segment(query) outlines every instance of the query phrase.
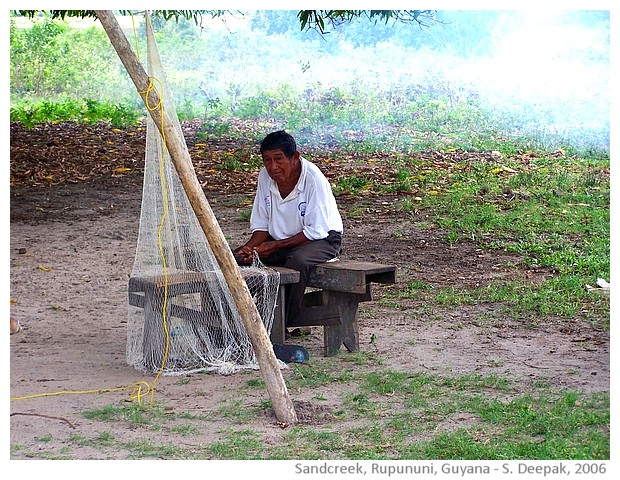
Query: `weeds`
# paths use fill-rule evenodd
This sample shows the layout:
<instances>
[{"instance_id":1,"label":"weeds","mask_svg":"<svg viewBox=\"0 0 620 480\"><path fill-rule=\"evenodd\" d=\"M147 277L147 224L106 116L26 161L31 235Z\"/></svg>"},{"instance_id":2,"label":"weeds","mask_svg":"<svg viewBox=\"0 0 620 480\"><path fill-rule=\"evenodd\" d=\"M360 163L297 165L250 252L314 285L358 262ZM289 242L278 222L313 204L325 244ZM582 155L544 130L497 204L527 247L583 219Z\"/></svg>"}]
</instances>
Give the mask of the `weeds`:
<instances>
[{"instance_id":1,"label":"weeds","mask_svg":"<svg viewBox=\"0 0 620 480\"><path fill-rule=\"evenodd\" d=\"M28 102L23 102L10 109L10 121L19 122L30 128L38 124L63 122L68 121L79 123L94 124L105 121L115 127L127 127L137 125L143 114L132 106L124 104L110 104L91 99L77 100L70 99L60 102L55 102L44 101L32 103Z\"/></svg>"},{"instance_id":2,"label":"weeds","mask_svg":"<svg viewBox=\"0 0 620 480\"><path fill-rule=\"evenodd\" d=\"M89 436L72 434L65 439L62 453L44 447L30 455L38 458L72 458L73 449L85 447L102 453L123 450L127 459L159 458L164 459L390 459L540 459L609 459L609 394L551 390L546 384L532 382L529 393L519 393L509 379L496 375L478 375L444 376L422 372L404 372L378 366L371 372L350 371L344 376L337 374L346 358L338 356L309 365L297 365L291 387L301 392L312 391L319 403L325 401L322 392L336 380L342 384L340 407L319 423L293 426L283 431L276 444L265 439L260 429L250 428L248 423L257 411L272 408L268 403L252 404L251 400L234 400L208 416L211 422L233 415L245 425L242 429L225 428L219 432L219 439L193 447L186 446L196 438L203 438L204 418L186 413L162 415L163 408L108 407L84 413L96 432L99 423L109 424L131 422L140 425L156 422L168 434L186 439L180 442L156 443L140 435L129 441L118 438L107 430ZM11 445L12 454L23 454L28 448L22 445ZM49 435L38 438L41 444L48 442ZM250 380L251 388L258 388L258 384ZM135 418L138 411L142 420Z\"/></svg>"}]
</instances>

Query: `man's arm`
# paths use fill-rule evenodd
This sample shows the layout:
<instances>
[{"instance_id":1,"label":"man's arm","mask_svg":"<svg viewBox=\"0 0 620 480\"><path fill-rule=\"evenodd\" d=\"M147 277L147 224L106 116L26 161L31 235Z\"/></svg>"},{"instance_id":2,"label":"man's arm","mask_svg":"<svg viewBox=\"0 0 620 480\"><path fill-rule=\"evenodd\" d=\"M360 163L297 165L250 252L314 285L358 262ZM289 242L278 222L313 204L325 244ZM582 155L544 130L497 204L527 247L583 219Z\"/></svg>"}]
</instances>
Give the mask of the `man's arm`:
<instances>
[{"instance_id":1,"label":"man's arm","mask_svg":"<svg viewBox=\"0 0 620 480\"><path fill-rule=\"evenodd\" d=\"M291 237L280 240L268 240L270 237L267 231L255 231L248 242L243 246L238 248L233 251L243 262L247 264L251 263L255 252L259 255L259 258L265 258L277 251L286 248L292 248L310 242L310 240L301 232Z\"/></svg>"},{"instance_id":2,"label":"man's arm","mask_svg":"<svg viewBox=\"0 0 620 480\"><path fill-rule=\"evenodd\" d=\"M258 230L253 232L250 239L243 246L239 247L233 251L238 261L241 260L241 263L245 263L248 264L252 262L253 258L253 253L254 249L265 242L270 237L268 231L262 231Z\"/></svg>"},{"instance_id":3,"label":"man's arm","mask_svg":"<svg viewBox=\"0 0 620 480\"><path fill-rule=\"evenodd\" d=\"M268 256L275 252L284 248L291 248L310 242L310 240L305 236L303 232L299 232L298 234L288 238L280 240L268 240L255 247L256 251L261 259Z\"/></svg>"}]
</instances>

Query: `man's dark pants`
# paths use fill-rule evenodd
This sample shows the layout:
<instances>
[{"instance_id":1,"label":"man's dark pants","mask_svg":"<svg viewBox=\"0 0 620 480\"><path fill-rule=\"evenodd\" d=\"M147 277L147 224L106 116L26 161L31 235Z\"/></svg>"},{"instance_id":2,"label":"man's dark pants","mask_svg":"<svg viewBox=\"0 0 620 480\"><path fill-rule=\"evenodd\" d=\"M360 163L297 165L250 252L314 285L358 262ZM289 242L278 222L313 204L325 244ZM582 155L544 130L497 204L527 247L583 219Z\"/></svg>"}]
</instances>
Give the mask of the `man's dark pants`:
<instances>
[{"instance_id":1,"label":"man's dark pants","mask_svg":"<svg viewBox=\"0 0 620 480\"><path fill-rule=\"evenodd\" d=\"M287 323L297 315L300 309L310 273L314 266L337 257L340 252L342 243L342 236L341 232L331 231L326 239L312 241L294 248L284 249L278 251L266 258L261 260L266 266L281 266L293 269L300 272L300 281L295 284L286 285L286 307L285 318Z\"/></svg>"}]
</instances>

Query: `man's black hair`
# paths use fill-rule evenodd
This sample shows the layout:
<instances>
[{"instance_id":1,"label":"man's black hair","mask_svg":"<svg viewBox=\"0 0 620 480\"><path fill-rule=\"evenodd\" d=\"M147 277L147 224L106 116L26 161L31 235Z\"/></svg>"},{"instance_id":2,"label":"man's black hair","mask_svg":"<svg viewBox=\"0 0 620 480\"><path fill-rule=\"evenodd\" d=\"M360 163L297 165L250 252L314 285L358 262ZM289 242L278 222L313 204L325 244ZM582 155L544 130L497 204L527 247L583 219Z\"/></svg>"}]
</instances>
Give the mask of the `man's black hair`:
<instances>
[{"instance_id":1,"label":"man's black hair","mask_svg":"<svg viewBox=\"0 0 620 480\"><path fill-rule=\"evenodd\" d=\"M297 150L296 140L284 130L280 130L271 133L266 136L261 143L260 148L261 154L267 150L281 149L288 158L291 158Z\"/></svg>"}]
</instances>

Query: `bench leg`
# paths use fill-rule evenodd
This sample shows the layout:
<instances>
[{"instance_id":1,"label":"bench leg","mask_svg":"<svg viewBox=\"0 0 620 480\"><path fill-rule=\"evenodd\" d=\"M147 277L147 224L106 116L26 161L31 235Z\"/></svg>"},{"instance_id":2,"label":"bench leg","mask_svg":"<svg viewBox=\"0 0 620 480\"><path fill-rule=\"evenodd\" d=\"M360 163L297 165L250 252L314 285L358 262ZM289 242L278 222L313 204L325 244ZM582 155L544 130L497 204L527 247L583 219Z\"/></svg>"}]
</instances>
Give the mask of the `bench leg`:
<instances>
[{"instance_id":1,"label":"bench leg","mask_svg":"<svg viewBox=\"0 0 620 480\"><path fill-rule=\"evenodd\" d=\"M284 285L280 285L278 292L275 306L272 326L270 334L270 339L273 344L285 344L285 289Z\"/></svg>"},{"instance_id":2,"label":"bench leg","mask_svg":"<svg viewBox=\"0 0 620 480\"><path fill-rule=\"evenodd\" d=\"M143 328L143 336L142 345L144 366L149 372L153 373L159 370L162 365L165 348L165 334L162 328L163 321L161 307L162 309L161 301L156 301L160 298L156 295L145 295L145 301L144 308L145 320Z\"/></svg>"},{"instance_id":3,"label":"bench leg","mask_svg":"<svg viewBox=\"0 0 620 480\"><path fill-rule=\"evenodd\" d=\"M324 352L326 356L332 356L337 354L343 343L349 352L354 352L359 350L358 308L359 300L359 295L341 292L331 291L324 291L328 303L338 305L341 320L339 325L326 325L324 328Z\"/></svg>"}]
</instances>

